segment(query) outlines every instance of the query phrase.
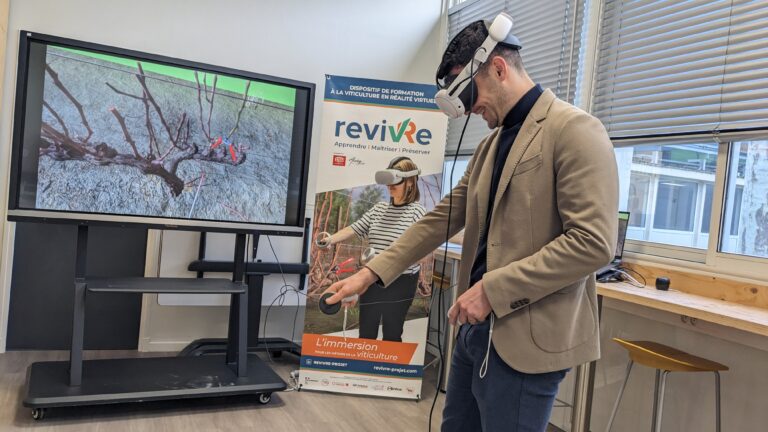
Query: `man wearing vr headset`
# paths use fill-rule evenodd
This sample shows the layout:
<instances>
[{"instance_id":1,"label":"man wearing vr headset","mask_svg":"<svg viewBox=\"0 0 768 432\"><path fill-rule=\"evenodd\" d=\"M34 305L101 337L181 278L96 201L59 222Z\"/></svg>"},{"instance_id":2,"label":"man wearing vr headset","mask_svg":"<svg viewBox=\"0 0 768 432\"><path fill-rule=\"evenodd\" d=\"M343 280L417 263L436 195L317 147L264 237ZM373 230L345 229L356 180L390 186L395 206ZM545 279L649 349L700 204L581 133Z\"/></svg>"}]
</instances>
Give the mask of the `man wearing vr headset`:
<instances>
[{"instance_id":1,"label":"man wearing vr headset","mask_svg":"<svg viewBox=\"0 0 768 432\"><path fill-rule=\"evenodd\" d=\"M450 322L460 325L453 354L443 417L442 431L545 431L559 384L569 368L599 358L599 332L594 272L612 259L617 232L618 179L613 147L602 124L596 118L557 98L551 91L534 84L525 71L519 52L522 44L511 34L512 18L503 13L490 25L479 20L465 28L449 43L435 77L442 86L435 99L445 114L455 118L469 112L483 117L493 131L478 145L462 179L446 198L365 268L333 288L338 293L327 302L331 303L362 290L378 277L386 286L403 267L431 252L448 237L465 228L457 300L448 313Z\"/></svg>"},{"instance_id":2,"label":"man wearing vr headset","mask_svg":"<svg viewBox=\"0 0 768 432\"><path fill-rule=\"evenodd\" d=\"M397 157L390 162L386 169L375 172L376 183L387 186L390 196L390 201L377 203L354 223L326 239L323 243L324 247L345 241L356 235L362 239L367 238L371 248L378 252L385 250L409 227L427 212L419 202L420 194L418 183L418 175L420 171L414 162L406 157ZM376 339L381 322L383 340L400 342L406 317L417 290L421 266L414 264L405 269L395 281L385 289L380 284L374 284L360 295L359 338ZM356 302L352 301L347 306L352 306Z\"/></svg>"}]
</instances>

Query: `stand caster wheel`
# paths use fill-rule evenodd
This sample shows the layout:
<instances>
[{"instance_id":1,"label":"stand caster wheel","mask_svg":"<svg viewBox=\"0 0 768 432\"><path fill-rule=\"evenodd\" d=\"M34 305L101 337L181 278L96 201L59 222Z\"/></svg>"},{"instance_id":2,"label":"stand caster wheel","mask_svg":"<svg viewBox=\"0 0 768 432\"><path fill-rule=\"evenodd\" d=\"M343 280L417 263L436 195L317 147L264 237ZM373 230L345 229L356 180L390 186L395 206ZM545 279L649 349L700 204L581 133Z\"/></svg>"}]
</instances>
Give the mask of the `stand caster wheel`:
<instances>
[{"instance_id":1,"label":"stand caster wheel","mask_svg":"<svg viewBox=\"0 0 768 432\"><path fill-rule=\"evenodd\" d=\"M271 400L271 393L261 393L263 394L259 394L258 401L262 404L268 404Z\"/></svg>"},{"instance_id":2,"label":"stand caster wheel","mask_svg":"<svg viewBox=\"0 0 768 432\"><path fill-rule=\"evenodd\" d=\"M46 409L44 408L33 408L31 414L32 412L32 418L37 421L44 419L46 413Z\"/></svg>"}]
</instances>

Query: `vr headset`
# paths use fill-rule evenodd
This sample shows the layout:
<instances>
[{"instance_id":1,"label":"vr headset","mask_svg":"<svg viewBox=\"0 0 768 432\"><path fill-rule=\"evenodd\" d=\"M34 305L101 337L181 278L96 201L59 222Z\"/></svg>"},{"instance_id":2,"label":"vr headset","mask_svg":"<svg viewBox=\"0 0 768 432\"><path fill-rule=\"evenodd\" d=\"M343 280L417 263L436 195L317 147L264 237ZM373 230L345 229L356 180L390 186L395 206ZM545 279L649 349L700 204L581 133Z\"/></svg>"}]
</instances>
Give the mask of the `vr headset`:
<instances>
[{"instance_id":1,"label":"vr headset","mask_svg":"<svg viewBox=\"0 0 768 432\"><path fill-rule=\"evenodd\" d=\"M499 44L505 45L517 50L522 47L518 38L511 34L513 21L511 16L502 11L493 21L488 27L488 35L481 45L475 52L473 57L466 65L458 75L441 83L438 76L438 85L440 89L435 96L436 103L442 112L452 119L460 118L466 111L471 109L474 99L477 95L477 88L473 78L480 66L484 64L492 50ZM456 49L453 40L445 51Z\"/></svg>"},{"instance_id":2,"label":"vr headset","mask_svg":"<svg viewBox=\"0 0 768 432\"><path fill-rule=\"evenodd\" d=\"M387 169L378 171L375 174L375 180L377 184L386 185L395 185L401 183L406 178L416 176L420 174L420 169L408 171L402 171L394 168L395 165L404 160L411 160L407 157L397 157L390 162Z\"/></svg>"}]
</instances>

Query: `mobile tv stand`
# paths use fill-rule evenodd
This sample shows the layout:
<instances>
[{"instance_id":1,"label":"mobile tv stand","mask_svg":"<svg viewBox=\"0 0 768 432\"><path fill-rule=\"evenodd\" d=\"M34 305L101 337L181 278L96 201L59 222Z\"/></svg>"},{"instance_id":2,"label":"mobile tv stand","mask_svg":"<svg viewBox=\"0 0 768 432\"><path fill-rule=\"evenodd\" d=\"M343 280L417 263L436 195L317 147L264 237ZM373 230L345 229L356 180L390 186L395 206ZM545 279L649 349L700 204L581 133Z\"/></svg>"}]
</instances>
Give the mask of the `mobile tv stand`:
<instances>
[{"instance_id":1,"label":"mobile tv stand","mask_svg":"<svg viewBox=\"0 0 768 432\"><path fill-rule=\"evenodd\" d=\"M308 230L311 225L308 218L305 224L301 263L247 262L245 268L245 280L249 291L247 311L249 318L247 349L248 353L266 352L274 357L279 357L284 351L300 356L301 347L294 342L283 338L267 337L260 338L259 334L264 277L273 274L291 274L306 275L309 271L309 266L306 262L308 251L307 240L309 236ZM201 232L199 247L198 260L189 263L188 270L197 272L198 278L202 278L205 272L232 272L234 268L234 262L206 260L205 255L206 234ZM227 352L230 343L229 339L217 338L206 338L193 341L180 352L178 356L198 356L210 354L219 354ZM255 257L259 242L260 233L253 233L253 256ZM298 289L303 290L306 278L302 276Z\"/></svg>"},{"instance_id":2,"label":"mobile tv stand","mask_svg":"<svg viewBox=\"0 0 768 432\"><path fill-rule=\"evenodd\" d=\"M248 326L248 290L243 281L244 268L245 234L236 234L233 279L149 278L85 278L88 229L87 225L80 225L78 230L72 339L69 361L34 363L28 367L26 392L22 405L32 408L33 419L43 419L46 408L176 399L258 394L260 403L268 403L272 392L284 390L287 384L258 358L247 354ZM106 295L120 293L230 294L232 298L230 309L230 323L226 356L209 356L83 360L83 350L86 298L88 294Z\"/></svg>"}]
</instances>

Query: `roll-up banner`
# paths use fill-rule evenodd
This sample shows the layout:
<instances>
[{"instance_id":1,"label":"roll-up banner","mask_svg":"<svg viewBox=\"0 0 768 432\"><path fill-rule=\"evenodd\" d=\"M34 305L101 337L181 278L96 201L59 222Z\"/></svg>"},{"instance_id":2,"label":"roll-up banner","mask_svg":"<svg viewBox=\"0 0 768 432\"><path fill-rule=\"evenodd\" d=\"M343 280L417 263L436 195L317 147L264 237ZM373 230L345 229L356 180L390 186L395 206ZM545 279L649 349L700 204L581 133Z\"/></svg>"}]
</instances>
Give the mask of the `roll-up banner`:
<instances>
[{"instance_id":1,"label":"roll-up banner","mask_svg":"<svg viewBox=\"0 0 768 432\"><path fill-rule=\"evenodd\" d=\"M430 255L406 269L396 281L386 288L374 283L351 307L343 307L335 314L326 314L317 306L321 296L330 285L355 273L372 254L377 254L440 201L447 121L434 102L435 86L431 85L334 76L326 76L318 161L315 207L313 222L313 240L336 234L331 245L312 243L309 283L299 382L301 389L412 399L420 399L428 327L433 259ZM413 166L421 171L417 179L405 179L398 187L376 184L375 173L390 168L393 162L396 168L412 170Z\"/></svg>"}]
</instances>

